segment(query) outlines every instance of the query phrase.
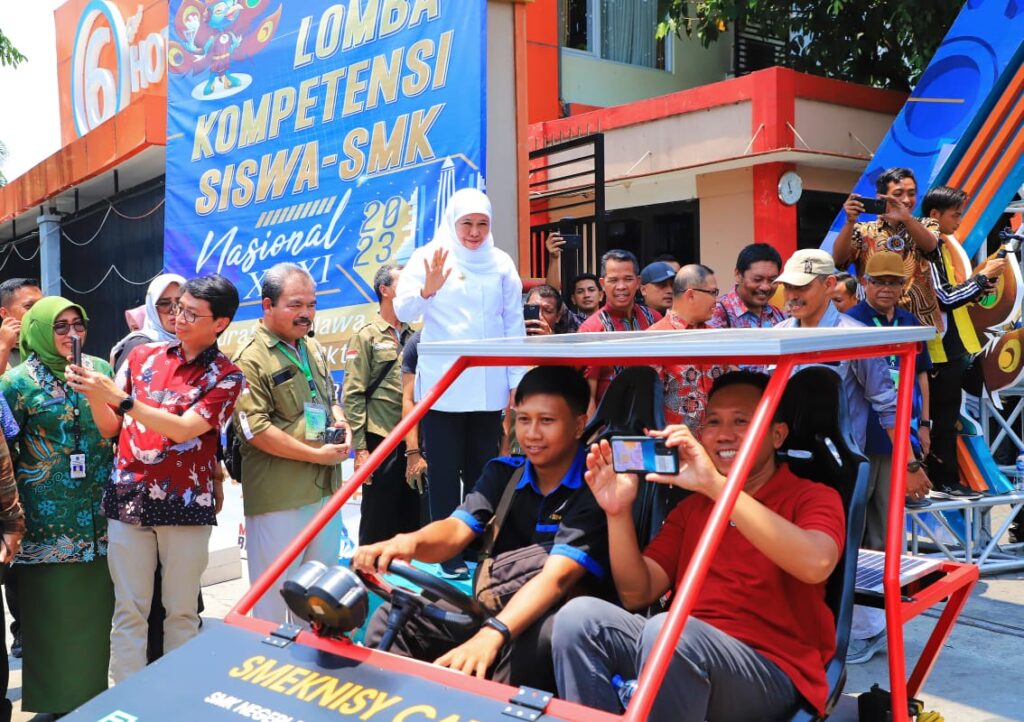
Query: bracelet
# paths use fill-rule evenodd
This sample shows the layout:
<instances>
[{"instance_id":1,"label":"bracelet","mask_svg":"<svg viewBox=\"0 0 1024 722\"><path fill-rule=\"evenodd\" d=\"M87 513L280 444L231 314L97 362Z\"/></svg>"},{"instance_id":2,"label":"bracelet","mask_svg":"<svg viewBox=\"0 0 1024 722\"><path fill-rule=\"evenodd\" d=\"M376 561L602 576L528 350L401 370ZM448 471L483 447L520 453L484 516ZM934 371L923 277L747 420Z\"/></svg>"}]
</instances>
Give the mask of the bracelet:
<instances>
[{"instance_id":1,"label":"bracelet","mask_svg":"<svg viewBox=\"0 0 1024 722\"><path fill-rule=\"evenodd\" d=\"M406 458L417 454L422 455L419 448L412 449L406 450L404 454Z\"/></svg>"},{"instance_id":2,"label":"bracelet","mask_svg":"<svg viewBox=\"0 0 1024 722\"><path fill-rule=\"evenodd\" d=\"M509 644L512 640L512 635L510 629L502 622L495 617L490 617L483 622L483 626L493 629L501 634L504 640L504 645Z\"/></svg>"}]
</instances>

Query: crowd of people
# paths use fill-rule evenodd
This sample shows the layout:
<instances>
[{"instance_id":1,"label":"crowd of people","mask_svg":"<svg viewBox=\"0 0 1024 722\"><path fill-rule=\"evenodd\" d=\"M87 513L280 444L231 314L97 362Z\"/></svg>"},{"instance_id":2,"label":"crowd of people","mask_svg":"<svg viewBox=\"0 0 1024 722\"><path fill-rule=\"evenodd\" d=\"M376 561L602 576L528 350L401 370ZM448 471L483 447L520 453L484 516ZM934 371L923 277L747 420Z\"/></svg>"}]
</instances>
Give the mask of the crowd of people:
<instances>
[{"instance_id":1,"label":"crowd of people","mask_svg":"<svg viewBox=\"0 0 1024 722\"><path fill-rule=\"evenodd\" d=\"M467 188L452 195L433 241L415 251L406 265L384 264L372 280L380 311L348 343L343 386L336 389L325 350L315 338L316 281L300 264L278 263L262 279L262 314L250 339L229 358L216 345L239 306L238 291L222 276L157 276L142 306L126 315L132 331L103 358L78 354L88 335L87 309L62 297L44 297L37 281L15 278L0 284L0 418L7 444L0 444L0 563L10 565L4 582L17 655L23 657L23 710L62 715L198 634L210 530L223 503L225 468L242 484L250 579L255 579L341 485L341 462L352 454L357 471L410 410L452 367L455 357L418 354L418 343L536 335L733 328L934 326L939 334L919 353L915 386L907 505L975 496L958 480L955 423L978 340L960 308L986 294L1003 272L1003 260L988 261L971 278L960 277L943 236L955 233L966 197L946 186L929 190L916 219L917 183L909 170L893 168L877 180L887 211L874 222L860 222L863 206L853 195L845 204L847 221L832 251L800 250L785 260L767 243L748 244L737 256L731 288L708 266L659 256L643 267L629 250L607 250L596 274L582 273L562 288L557 272L525 294L514 261L494 244L487 195ZM665 429L650 431L679 455L681 474L648 477L695 493L678 503L650 545L639 544L631 512L638 479L612 471L609 445L583 446L583 432L620 367L470 368L449 388L364 483L356 569L384 570L392 559L439 562L443 577L465 580L473 544L500 517L490 551L495 560L514 554L522 573L480 629L465 633L419 619L396 636L395 651L480 676L557 691L562 697L612 711L622 709L612 679L636 677L665 617L648 613L682 576L773 368L710 363L656 366L664 388ZM651 719L722 720L825 703L823 664L835 642L823 587L842 553L845 519L837 493L793 476L775 457L789 430L778 418L761 445L724 546L730 567L708 580L679 645ZM870 499L864 547L884 548L899 373L895 356L837 363L853 438L870 462ZM865 662L884 647L884 616L865 608L856 612L848 662ZM335 564L344 530L339 516L326 525L289 571L310 559ZM291 621L279 591L288 571L253 609L263 620ZM389 613L385 605L370 622L368 641L380 640ZM564 240L553 233L546 244L556 269ZM769 627L764 610L797 610ZM766 580L753 598L745 581L753 575Z\"/></svg>"},{"instance_id":2,"label":"crowd of people","mask_svg":"<svg viewBox=\"0 0 1024 722\"><path fill-rule=\"evenodd\" d=\"M622 711L621 681L636 677L664 621L657 603L682 576L774 368L734 367L712 363L656 366L663 387L665 430L651 431L678 453L682 473L646 477L695 492L677 504L651 543L639 543L631 511L638 480L612 471L608 444L584 448L582 432L621 369L609 366L545 367L475 381L477 405L486 389L495 409L506 390L513 393L498 440L486 419L460 430L506 453L510 444L522 454L496 457L482 467L453 465L452 438L432 442L430 433L406 441L408 482L446 485L443 504L430 503L429 524L361 543L352 561L357 569L384 571L393 559L439 562L447 577L465 576L460 561L473 541L498 524L497 558L508 554L523 575L478 631L464 632L420 620L397 635L394 651L472 674L554 690L564 698L615 712ZM1003 273L1005 260L989 260L970 277L959 274L944 236L955 234L966 196L952 188L936 187L923 197L923 218L914 217L918 184L909 169L891 169L878 177L877 192L887 208L876 220L862 223L863 204L852 195L844 205L847 221L832 250L802 249L784 261L769 244L752 243L738 253L729 290L708 266L659 256L643 267L632 252L614 248L601 256L599 274L580 273L562 288L559 267L565 239L553 233L546 240L550 264L546 283L531 287L520 305L510 293L496 314L507 286L499 279L443 307L443 323L432 322L429 304L451 275L465 283L475 274L464 249L452 259L450 239L420 249L407 269L397 269L399 291L413 292L413 303L390 323L424 317L423 339L440 340L532 335L738 328L932 326L937 337L918 352L914 388L906 505L926 507L931 499L971 499L980 496L960 482L956 457L956 421L972 360L981 348L962 308L989 293ZM763 441L719 556L727 562L706 581L654 706L651 719L729 720L746 716L779 719L800 703L822 710L826 692L824 664L835 648L835 626L823 590L842 553L845 523L842 504L834 490L795 477L775 457L789 430L778 418ZM835 363L854 443L870 462L867 519L862 547L884 550L899 376L896 356ZM847 662L864 663L885 649L885 617L878 609L856 607ZM426 377L416 371L415 336L402 355L406 387L416 384L405 414L450 363L448 359ZM381 638L388 612L385 607L371 621L369 641ZM460 413L473 402L460 396ZM758 578L756 597L747 581Z\"/></svg>"}]
</instances>

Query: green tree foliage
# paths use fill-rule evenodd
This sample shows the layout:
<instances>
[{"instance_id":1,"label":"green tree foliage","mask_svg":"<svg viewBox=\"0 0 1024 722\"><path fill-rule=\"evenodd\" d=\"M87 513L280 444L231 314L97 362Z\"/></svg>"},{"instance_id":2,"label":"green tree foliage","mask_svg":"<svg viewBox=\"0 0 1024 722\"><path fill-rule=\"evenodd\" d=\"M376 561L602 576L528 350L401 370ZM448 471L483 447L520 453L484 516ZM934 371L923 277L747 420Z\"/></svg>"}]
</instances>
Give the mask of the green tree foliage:
<instances>
[{"instance_id":1,"label":"green tree foliage","mask_svg":"<svg viewBox=\"0 0 1024 722\"><path fill-rule=\"evenodd\" d=\"M15 48L8 37L3 32L0 28L0 66L5 66L16 67L22 62L27 58Z\"/></svg>"},{"instance_id":2,"label":"green tree foliage","mask_svg":"<svg viewBox=\"0 0 1024 722\"><path fill-rule=\"evenodd\" d=\"M27 58L15 48L7 36L0 29L0 66L16 67L22 62ZM2 165L9 155L6 147L0 140L0 165ZM0 170L0 187L6 184L8 180Z\"/></svg>"},{"instance_id":3,"label":"green tree foliage","mask_svg":"<svg viewBox=\"0 0 1024 722\"><path fill-rule=\"evenodd\" d=\"M659 27L660 36L672 32L697 38L706 47L739 21L755 25L771 36L788 39L785 65L800 71L896 90L909 91L922 73L963 5L960 0L736 0L662 0L667 19Z\"/></svg>"}]
</instances>

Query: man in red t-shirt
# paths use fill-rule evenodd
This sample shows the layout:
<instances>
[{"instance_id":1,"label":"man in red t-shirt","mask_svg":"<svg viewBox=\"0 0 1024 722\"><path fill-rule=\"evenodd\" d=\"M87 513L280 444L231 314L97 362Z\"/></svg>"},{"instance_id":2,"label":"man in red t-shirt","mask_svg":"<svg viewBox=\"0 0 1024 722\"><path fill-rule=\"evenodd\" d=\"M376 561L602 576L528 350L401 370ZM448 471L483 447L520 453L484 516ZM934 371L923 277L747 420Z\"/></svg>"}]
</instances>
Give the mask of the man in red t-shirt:
<instances>
[{"instance_id":1,"label":"man in red t-shirt","mask_svg":"<svg viewBox=\"0 0 1024 722\"><path fill-rule=\"evenodd\" d=\"M612 249L603 255L601 261L601 286L606 298L605 304L579 326L578 333L593 332L638 331L645 330L661 318L660 312L635 302L640 283L640 268L635 255L628 251ZM612 380L621 369L613 366L599 365L586 368L584 375L590 385L592 398L591 413L600 401Z\"/></svg>"},{"instance_id":2,"label":"man in red t-shirt","mask_svg":"<svg viewBox=\"0 0 1024 722\"><path fill-rule=\"evenodd\" d=\"M825 665L834 652L835 632L833 616L825 601L825 583L840 559L846 519L838 492L827 486L796 477L784 466L776 466L775 455L789 432L785 423L773 423L756 453L755 461L655 700L649 720L681 722L723 722L748 719L781 719L794 710L802 697L822 712L827 693ZM594 598L580 597L566 605L557 615L553 637L553 655L559 696L615 713L622 709L611 678L636 679L665 623L665 613L648 619L625 610L645 609L681 581L768 381L765 375L741 371L723 375L711 390L702 445L684 425L672 426L654 434L678 451L681 473L675 476L648 474L647 479L695 491L673 510L656 538L640 553L631 510L638 486L637 476L613 473L609 442L591 448L585 479L607 516L611 569L624 609Z\"/></svg>"}]
</instances>

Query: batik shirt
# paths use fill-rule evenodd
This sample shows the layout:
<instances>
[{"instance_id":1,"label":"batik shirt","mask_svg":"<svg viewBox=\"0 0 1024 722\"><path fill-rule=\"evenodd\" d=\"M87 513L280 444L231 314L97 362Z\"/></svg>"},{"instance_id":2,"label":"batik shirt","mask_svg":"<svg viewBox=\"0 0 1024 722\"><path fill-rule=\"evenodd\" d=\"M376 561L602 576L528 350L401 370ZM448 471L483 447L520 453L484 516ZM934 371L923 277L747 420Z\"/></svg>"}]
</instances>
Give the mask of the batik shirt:
<instances>
[{"instance_id":1,"label":"batik shirt","mask_svg":"<svg viewBox=\"0 0 1024 722\"><path fill-rule=\"evenodd\" d=\"M708 395L715 380L732 368L716 364L678 364L655 367L664 385L664 409L665 419L668 424L685 424L694 434L698 434L704 425ZM648 330L659 331L709 328L706 324L690 325L670 310L664 318L651 326Z\"/></svg>"},{"instance_id":2,"label":"batik shirt","mask_svg":"<svg viewBox=\"0 0 1024 722\"><path fill-rule=\"evenodd\" d=\"M750 310L740 297L735 289L719 299L707 324L708 328L770 328L785 320L786 316L782 311L770 303L763 306L758 314Z\"/></svg>"},{"instance_id":3,"label":"batik shirt","mask_svg":"<svg viewBox=\"0 0 1024 722\"><path fill-rule=\"evenodd\" d=\"M244 375L214 344L191 361L186 361L179 342L146 344L133 350L117 375L118 386L135 398L135 404L146 404L180 416L190 410L197 413L213 427L201 436L177 443L137 422L130 414L125 414L118 442L118 452L113 471L103 497L103 510L108 518L135 525L210 525L215 523L213 484L219 430L230 417L236 401L244 386Z\"/></svg>"},{"instance_id":4,"label":"batik shirt","mask_svg":"<svg viewBox=\"0 0 1024 722\"><path fill-rule=\"evenodd\" d=\"M87 400L60 381L32 354L20 365L9 370L0 380L0 388L21 429L16 445L12 445L11 453L26 521L26 531L16 563L27 564L89 562L107 554L107 525L101 511L102 493L111 471L113 456L113 441L103 437L96 426ZM70 456L77 451L86 458L86 477L71 479ZM84 365L111 377L113 371L104 360L85 356ZM79 411L79 439L75 442L75 408Z\"/></svg>"},{"instance_id":5,"label":"batik shirt","mask_svg":"<svg viewBox=\"0 0 1024 722\"><path fill-rule=\"evenodd\" d=\"M938 307L931 275L931 261L937 261L939 257L935 251L927 255L918 248L903 223L895 228L880 218L874 221L855 224L851 238L852 255L850 260L854 263L858 278L863 277L868 260L877 252L889 251L899 254L903 259L906 276L899 306L913 314L924 326L933 326L941 330L943 323ZM938 222L930 217L919 220L925 228L934 234L938 234Z\"/></svg>"}]
</instances>

